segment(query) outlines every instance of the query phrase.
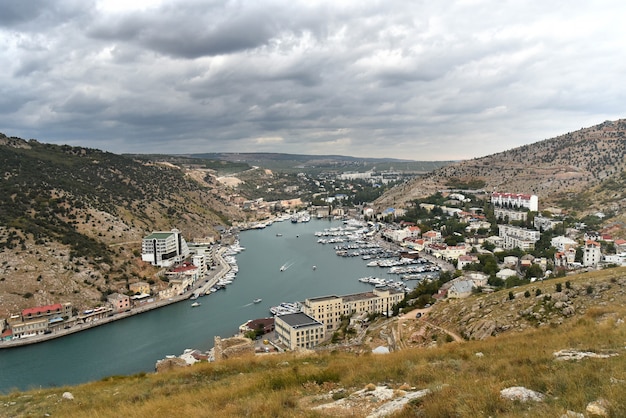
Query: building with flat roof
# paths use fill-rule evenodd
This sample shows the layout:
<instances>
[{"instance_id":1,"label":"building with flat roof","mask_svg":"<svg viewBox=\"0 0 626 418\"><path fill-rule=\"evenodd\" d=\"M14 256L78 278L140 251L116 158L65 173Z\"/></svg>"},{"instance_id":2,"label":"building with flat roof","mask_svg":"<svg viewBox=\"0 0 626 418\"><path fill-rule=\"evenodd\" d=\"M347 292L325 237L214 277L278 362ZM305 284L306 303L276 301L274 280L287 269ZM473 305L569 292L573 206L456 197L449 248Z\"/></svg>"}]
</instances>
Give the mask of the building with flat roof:
<instances>
[{"instance_id":1,"label":"building with flat roof","mask_svg":"<svg viewBox=\"0 0 626 418\"><path fill-rule=\"evenodd\" d=\"M391 312L394 305L403 300L404 296L404 291L389 288L373 289L374 291L341 296L332 295L314 298L309 298L304 301L302 305L302 311L324 325L326 331L333 331L339 328L342 316L349 316L355 313L372 313L387 314Z\"/></svg>"},{"instance_id":2,"label":"building with flat roof","mask_svg":"<svg viewBox=\"0 0 626 418\"><path fill-rule=\"evenodd\" d=\"M538 211L538 195L511 193L504 193L494 192L491 197L491 203L497 206L505 207L507 206L509 207L526 208L531 211Z\"/></svg>"},{"instance_id":3,"label":"building with flat roof","mask_svg":"<svg viewBox=\"0 0 626 418\"><path fill-rule=\"evenodd\" d=\"M155 231L142 239L142 260L150 263L155 266L168 267L176 263L183 261L189 254L189 249L185 240L178 229L173 229L170 231Z\"/></svg>"},{"instance_id":4,"label":"building with flat roof","mask_svg":"<svg viewBox=\"0 0 626 418\"><path fill-rule=\"evenodd\" d=\"M324 325L310 316L302 312L287 314L276 316L274 320L275 330L275 337L280 343L292 350L299 348L313 348L325 339L325 332Z\"/></svg>"}]
</instances>

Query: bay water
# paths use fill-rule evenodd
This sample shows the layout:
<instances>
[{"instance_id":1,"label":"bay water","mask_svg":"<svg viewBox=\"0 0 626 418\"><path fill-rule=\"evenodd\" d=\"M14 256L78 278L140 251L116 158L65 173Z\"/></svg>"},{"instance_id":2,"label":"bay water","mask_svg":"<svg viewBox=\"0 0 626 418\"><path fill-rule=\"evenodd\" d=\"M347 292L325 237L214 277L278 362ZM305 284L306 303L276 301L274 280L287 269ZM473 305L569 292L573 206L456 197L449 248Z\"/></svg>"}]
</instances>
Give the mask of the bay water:
<instances>
[{"instance_id":1,"label":"bay water","mask_svg":"<svg viewBox=\"0 0 626 418\"><path fill-rule=\"evenodd\" d=\"M359 257L337 257L333 244L320 245L314 232L341 225L340 221L318 220L314 219L306 223L277 222L264 229L240 232L240 245L246 248L236 256L239 269L236 280L225 289L198 299L200 306L192 308L191 301L184 301L74 334L37 344L0 350L0 392L6 393L13 389L24 390L34 388L72 385L100 379L114 375L125 375L154 371L156 361L170 355L180 355L187 347L206 351L213 347L215 336L228 337L236 334L239 326L250 319L270 317L269 308L282 302L302 301L307 298L329 295L340 295L367 291L373 289L371 285L359 282L358 278L372 275L385 278L398 278L387 274L385 270L366 266L366 262ZM263 299L260 303L252 303L257 298ZM279 271L284 264L286 270Z\"/></svg>"}]
</instances>

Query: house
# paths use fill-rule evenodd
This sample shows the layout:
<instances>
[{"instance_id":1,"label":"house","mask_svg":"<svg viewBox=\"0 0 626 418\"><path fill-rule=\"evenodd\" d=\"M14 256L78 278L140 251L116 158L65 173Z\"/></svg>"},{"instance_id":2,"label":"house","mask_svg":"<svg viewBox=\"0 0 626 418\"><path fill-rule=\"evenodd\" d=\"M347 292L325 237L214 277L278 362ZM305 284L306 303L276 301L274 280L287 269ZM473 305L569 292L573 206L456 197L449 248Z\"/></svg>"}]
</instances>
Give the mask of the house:
<instances>
[{"instance_id":1,"label":"house","mask_svg":"<svg viewBox=\"0 0 626 418\"><path fill-rule=\"evenodd\" d=\"M586 267L596 267L601 260L602 256L601 251L601 246L599 242L594 240L587 240L583 249L583 259L582 264Z\"/></svg>"},{"instance_id":2,"label":"house","mask_svg":"<svg viewBox=\"0 0 626 418\"><path fill-rule=\"evenodd\" d=\"M421 228L420 228L417 226L409 226L405 229L407 229L407 237L405 238L416 239L420 238L421 232Z\"/></svg>"},{"instance_id":3,"label":"house","mask_svg":"<svg viewBox=\"0 0 626 418\"><path fill-rule=\"evenodd\" d=\"M269 318L262 318L250 320L243 324L239 327L239 331L243 334L250 331L256 331L262 329L264 334L274 331L275 323L275 317Z\"/></svg>"},{"instance_id":4,"label":"house","mask_svg":"<svg viewBox=\"0 0 626 418\"><path fill-rule=\"evenodd\" d=\"M558 236L551 239L551 246L555 248L560 252L564 252L572 248L576 248L578 244L577 242L567 237L563 236Z\"/></svg>"},{"instance_id":5,"label":"house","mask_svg":"<svg viewBox=\"0 0 626 418\"><path fill-rule=\"evenodd\" d=\"M533 221L533 226L538 230L545 231L553 229L558 225L564 224L562 220L558 220L541 216L542 215L536 215Z\"/></svg>"},{"instance_id":6,"label":"house","mask_svg":"<svg viewBox=\"0 0 626 418\"><path fill-rule=\"evenodd\" d=\"M520 259L520 266L525 267L530 267L533 263L535 259L535 258L533 255L529 254L524 254Z\"/></svg>"},{"instance_id":7,"label":"house","mask_svg":"<svg viewBox=\"0 0 626 418\"><path fill-rule=\"evenodd\" d=\"M107 296L107 301L112 307L113 311L118 312L123 312L128 310L131 308L130 301L130 297L119 293L114 293Z\"/></svg>"},{"instance_id":8,"label":"house","mask_svg":"<svg viewBox=\"0 0 626 418\"><path fill-rule=\"evenodd\" d=\"M471 264L478 263L479 261L478 257L475 255L462 255L458 257L457 265L457 269L462 271L464 267Z\"/></svg>"},{"instance_id":9,"label":"house","mask_svg":"<svg viewBox=\"0 0 626 418\"><path fill-rule=\"evenodd\" d=\"M150 292L150 286L148 283L140 281L141 282L131 283L129 286L129 290L134 294L149 294Z\"/></svg>"},{"instance_id":10,"label":"house","mask_svg":"<svg viewBox=\"0 0 626 418\"><path fill-rule=\"evenodd\" d=\"M621 253L626 252L626 240L622 239L617 239L613 241L615 242L614 243L616 250L617 253Z\"/></svg>"},{"instance_id":11,"label":"house","mask_svg":"<svg viewBox=\"0 0 626 418\"><path fill-rule=\"evenodd\" d=\"M422 237L426 242L431 243L437 243L442 242L442 235L440 231L430 230L432 231L423 232Z\"/></svg>"},{"instance_id":12,"label":"house","mask_svg":"<svg viewBox=\"0 0 626 418\"><path fill-rule=\"evenodd\" d=\"M513 267L517 266L519 260L518 257L514 256L505 256L503 262L504 265L509 267Z\"/></svg>"},{"instance_id":13,"label":"house","mask_svg":"<svg viewBox=\"0 0 626 418\"><path fill-rule=\"evenodd\" d=\"M325 339L325 328L323 324L310 316L302 312L288 314L275 316L275 337L283 345L292 350L299 348L313 348Z\"/></svg>"},{"instance_id":14,"label":"house","mask_svg":"<svg viewBox=\"0 0 626 418\"><path fill-rule=\"evenodd\" d=\"M474 287L483 287L488 285L488 280L489 276L487 274L480 272L467 272L462 275L464 279L472 281Z\"/></svg>"},{"instance_id":15,"label":"house","mask_svg":"<svg viewBox=\"0 0 626 418\"><path fill-rule=\"evenodd\" d=\"M517 275L516 271L511 269L505 268L496 273L496 277L501 278L499 279L505 280L509 277L516 277Z\"/></svg>"},{"instance_id":16,"label":"house","mask_svg":"<svg viewBox=\"0 0 626 418\"><path fill-rule=\"evenodd\" d=\"M444 244L435 249L437 250L433 249L432 254L439 258L442 258L448 260L456 260L461 256L466 254L471 249L463 244L455 246L448 246Z\"/></svg>"},{"instance_id":17,"label":"house","mask_svg":"<svg viewBox=\"0 0 626 418\"><path fill-rule=\"evenodd\" d=\"M474 283L470 280L461 280L453 283L449 288L447 294L447 298L464 298L470 296L474 288Z\"/></svg>"}]
</instances>

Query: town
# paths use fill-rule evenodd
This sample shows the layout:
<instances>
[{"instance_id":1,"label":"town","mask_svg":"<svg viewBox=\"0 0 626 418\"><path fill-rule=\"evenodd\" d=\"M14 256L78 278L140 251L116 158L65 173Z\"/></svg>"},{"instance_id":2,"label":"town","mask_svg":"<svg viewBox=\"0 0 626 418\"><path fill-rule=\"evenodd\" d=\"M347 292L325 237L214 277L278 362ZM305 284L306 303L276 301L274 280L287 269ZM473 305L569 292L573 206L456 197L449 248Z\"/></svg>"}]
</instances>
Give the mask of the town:
<instances>
[{"instance_id":1,"label":"town","mask_svg":"<svg viewBox=\"0 0 626 418\"><path fill-rule=\"evenodd\" d=\"M262 228L279 221L305 222L312 217L351 220L361 232L350 236L320 232L320 243L338 243L337 256L359 256L375 265L381 264L372 251L350 251L352 241L383 243L394 249L384 255L396 260L419 259L438 267L427 270L430 274L410 274L420 270L407 270L403 279L414 280L418 285L413 289L381 282L370 292L348 295L312 295L291 310L279 310L271 319L261 318L240 326L240 334L255 338L273 331L272 345L278 349L312 348L324 342L336 339L338 328L350 317L348 327L361 327L372 317L394 315L447 298L462 298L478 292L494 292L526 283L595 269L626 265L626 240L612 237L610 228L596 229L607 215L601 212L581 219L573 218L560 208L542 207L536 195L476 190L442 190L429 197L417 200L402 208L379 208L357 197L368 195L389 181L393 184L401 179L396 174L342 173L331 178L323 175L318 181L300 173L296 178L320 188L334 188L338 193L310 193L298 198L270 201L260 198L249 200L235 193L228 196L232 203L251 213L254 220L219 229L219 240L187 243L179 230L155 231L143 238L141 246L141 260L159 268L159 273L152 280L128 283L127 291L110 293L101 305L80 310L68 303L31 307L0 321L2 332L0 348L44 341L183 300L217 292L232 282L237 273L238 232L247 229ZM287 186L285 192L298 194L299 186Z\"/></svg>"}]
</instances>

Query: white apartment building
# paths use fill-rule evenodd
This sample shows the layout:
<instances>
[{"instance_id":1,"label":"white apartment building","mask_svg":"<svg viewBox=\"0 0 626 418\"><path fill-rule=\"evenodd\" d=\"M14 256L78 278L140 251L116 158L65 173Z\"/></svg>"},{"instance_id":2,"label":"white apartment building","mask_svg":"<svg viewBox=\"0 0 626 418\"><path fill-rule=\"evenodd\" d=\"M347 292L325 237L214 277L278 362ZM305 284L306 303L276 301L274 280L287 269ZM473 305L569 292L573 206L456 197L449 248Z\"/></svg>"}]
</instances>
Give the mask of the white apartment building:
<instances>
[{"instance_id":1,"label":"white apartment building","mask_svg":"<svg viewBox=\"0 0 626 418\"><path fill-rule=\"evenodd\" d=\"M173 229L170 231L156 231L143 238L142 243L142 260L148 262L156 266L169 267L176 263L184 260L189 254L189 249L185 240L178 229Z\"/></svg>"},{"instance_id":2,"label":"white apartment building","mask_svg":"<svg viewBox=\"0 0 626 418\"><path fill-rule=\"evenodd\" d=\"M495 206L494 209L494 216L499 220L517 221L526 221L527 219L528 212L524 211L521 211L510 209L503 207L499 207Z\"/></svg>"},{"instance_id":3,"label":"white apartment building","mask_svg":"<svg viewBox=\"0 0 626 418\"><path fill-rule=\"evenodd\" d=\"M503 207L508 206L521 208L523 207L528 209L531 211L538 211L538 196L534 195L526 194L504 193L494 192L491 197L491 202L493 205Z\"/></svg>"},{"instance_id":4,"label":"white apartment building","mask_svg":"<svg viewBox=\"0 0 626 418\"><path fill-rule=\"evenodd\" d=\"M525 251L532 250L534 249L535 242L539 240L540 236L540 232L538 231L528 229L509 225L498 225L499 232L499 236L503 241L503 248L508 249L519 248Z\"/></svg>"},{"instance_id":5,"label":"white apartment building","mask_svg":"<svg viewBox=\"0 0 626 418\"><path fill-rule=\"evenodd\" d=\"M383 289L375 289L371 292L360 293L342 296L331 295L327 296L306 299L302 305L302 312L308 315L323 324L327 332L337 330L341 323L341 317L363 312L370 313L388 313L392 311L393 305L404 299L404 292L387 288Z\"/></svg>"},{"instance_id":6,"label":"white apartment building","mask_svg":"<svg viewBox=\"0 0 626 418\"><path fill-rule=\"evenodd\" d=\"M599 242L592 240L587 240L583 249L583 266L588 267L596 267L601 260L602 256L601 251L601 245Z\"/></svg>"}]
</instances>

